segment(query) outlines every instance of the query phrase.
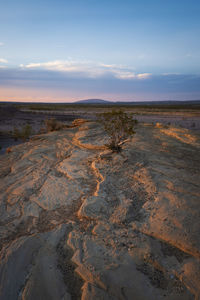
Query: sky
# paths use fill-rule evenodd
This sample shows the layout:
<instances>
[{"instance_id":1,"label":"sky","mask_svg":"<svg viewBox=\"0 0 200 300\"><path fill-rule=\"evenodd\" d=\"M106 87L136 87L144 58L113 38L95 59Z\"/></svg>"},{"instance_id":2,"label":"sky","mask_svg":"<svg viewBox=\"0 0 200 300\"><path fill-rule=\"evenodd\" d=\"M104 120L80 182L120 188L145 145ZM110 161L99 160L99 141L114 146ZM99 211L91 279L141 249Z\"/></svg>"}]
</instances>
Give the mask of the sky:
<instances>
[{"instance_id":1,"label":"sky","mask_svg":"<svg viewBox=\"0 0 200 300\"><path fill-rule=\"evenodd\" d=\"M62 0L36 0L32 1L22 0L9 0L0 2L0 101L69 102L82 99L99 98L114 101L183 100L200 100L200 1L194 0L166 0Z\"/></svg>"}]
</instances>

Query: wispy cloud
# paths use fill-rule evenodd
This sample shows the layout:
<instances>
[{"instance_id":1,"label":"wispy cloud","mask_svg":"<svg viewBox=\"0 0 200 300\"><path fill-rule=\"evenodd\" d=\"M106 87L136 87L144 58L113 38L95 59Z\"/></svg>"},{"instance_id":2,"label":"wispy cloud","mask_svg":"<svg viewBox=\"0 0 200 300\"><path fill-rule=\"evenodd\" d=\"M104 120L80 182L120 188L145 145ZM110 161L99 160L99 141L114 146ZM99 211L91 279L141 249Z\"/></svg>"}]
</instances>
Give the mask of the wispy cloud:
<instances>
[{"instance_id":1,"label":"wispy cloud","mask_svg":"<svg viewBox=\"0 0 200 300\"><path fill-rule=\"evenodd\" d=\"M141 74L137 74L136 77L139 79L146 79L150 77L151 77L152 74L150 73L139 73Z\"/></svg>"},{"instance_id":2,"label":"wispy cloud","mask_svg":"<svg viewBox=\"0 0 200 300\"><path fill-rule=\"evenodd\" d=\"M87 77L95 78L103 75L104 74L104 70L100 67L93 63L86 61L78 62L80 61L68 60L57 60L55 61L44 62L38 63L30 63L26 65L20 65L20 67L27 69L36 69L53 71L69 73L72 75L78 76L79 75Z\"/></svg>"},{"instance_id":3,"label":"wispy cloud","mask_svg":"<svg viewBox=\"0 0 200 300\"><path fill-rule=\"evenodd\" d=\"M0 63L7 63L8 61L6 59L0 58Z\"/></svg>"},{"instance_id":4,"label":"wispy cloud","mask_svg":"<svg viewBox=\"0 0 200 300\"><path fill-rule=\"evenodd\" d=\"M130 71L117 70L113 70L113 73L116 78L123 79L132 79L136 78L135 74Z\"/></svg>"},{"instance_id":5,"label":"wispy cloud","mask_svg":"<svg viewBox=\"0 0 200 300\"><path fill-rule=\"evenodd\" d=\"M107 72L111 73L115 78L122 79L132 79L136 77L133 71L128 69L124 66L112 64L111 65L107 64L100 64L101 67Z\"/></svg>"},{"instance_id":6,"label":"wispy cloud","mask_svg":"<svg viewBox=\"0 0 200 300\"><path fill-rule=\"evenodd\" d=\"M125 66L110 64L96 63L89 61L62 60L57 60L53 61L36 63L31 63L24 65L20 65L21 68L26 69L34 69L54 71L60 72L64 72L76 77L95 78L104 77L109 76L107 77L112 77L124 80L137 79L146 79L152 75L149 73L136 74L133 70L128 68Z\"/></svg>"},{"instance_id":7,"label":"wispy cloud","mask_svg":"<svg viewBox=\"0 0 200 300\"><path fill-rule=\"evenodd\" d=\"M4 43L2 42L0 42L0 46L4 46Z\"/></svg>"},{"instance_id":8,"label":"wispy cloud","mask_svg":"<svg viewBox=\"0 0 200 300\"><path fill-rule=\"evenodd\" d=\"M73 76L73 72L61 72L44 69L44 67L40 69L35 65L27 67L12 69L10 67L0 68L0 99L10 99L17 96L19 100L27 98L31 95L32 99L40 98L40 100L48 94L49 101L66 99L67 100L89 98L97 98L129 100L147 100L178 99L176 100L196 99L200 99L200 75L166 74L149 75L149 73L141 73L137 74L126 69L122 66L116 66L112 65L104 66L103 71L104 75L94 78L88 77L84 74L79 73L79 77ZM104 68L111 69L109 77Z\"/></svg>"},{"instance_id":9,"label":"wispy cloud","mask_svg":"<svg viewBox=\"0 0 200 300\"><path fill-rule=\"evenodd\" d=\"M144 73L134 74L136 73L132 71L134 70L127 69L125 66L119 65L112 65L100 64L104 67L108 69L113 73L116 78L123 79L145 79L151 76L153 74L149 73Z\"/></svg>"}]
</instances>

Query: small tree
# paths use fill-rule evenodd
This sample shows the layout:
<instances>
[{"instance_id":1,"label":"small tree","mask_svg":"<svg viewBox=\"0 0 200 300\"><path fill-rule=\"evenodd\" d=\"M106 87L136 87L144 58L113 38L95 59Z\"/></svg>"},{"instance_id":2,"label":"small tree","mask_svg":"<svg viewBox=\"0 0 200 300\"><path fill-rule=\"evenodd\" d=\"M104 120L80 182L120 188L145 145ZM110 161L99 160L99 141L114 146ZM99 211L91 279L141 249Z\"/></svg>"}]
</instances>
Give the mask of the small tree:
<instances>
[{"instance_id":1,"label":"small tree","mask_svg":"<svg viewBox=\"0 0 200 300\"><path fill-rule=\"evenodd\" d=\"M132 119L133 118L132 114L128 114L124 112L121 110L113 110L112 112L108 112L101 114L100 118L104 126L105 131L107 132L110 138L110 142L107 146L112 150L115 152L119 152L121 149L122 144L126 141L127 138L135 133L133 129L137 121Z\"/></svg>"}]
</instances>

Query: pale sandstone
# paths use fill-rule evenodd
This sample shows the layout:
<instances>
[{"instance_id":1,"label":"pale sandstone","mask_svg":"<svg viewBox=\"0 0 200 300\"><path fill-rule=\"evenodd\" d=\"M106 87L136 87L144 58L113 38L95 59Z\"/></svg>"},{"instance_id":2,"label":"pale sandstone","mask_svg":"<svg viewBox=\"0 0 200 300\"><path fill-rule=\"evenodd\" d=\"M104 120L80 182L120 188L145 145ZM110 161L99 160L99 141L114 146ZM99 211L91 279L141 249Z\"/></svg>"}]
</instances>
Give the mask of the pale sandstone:
<instances>
[{"instance_id":1,"label":"pale sandstone","mask_svg":"<svg viewBox=\"0 0 200 300\"><path fill-rule=\"evenodd\" d=\"M0 300L29 299L80 299L84 300L95 299L110 300L127 299L159 299L180 300L200 299L200 206L199 199L200 189L199 185L200 161L199 152L200 148L199 135L192 133L187 129L165 128L161 125L155 127L142 125L137 127L135 136L123 146L123 151L118 154L111 153L104 145L109 141L100 125L81 121L76 127L35 137L32 141L11 148L11 152L1 157L0 162L1 166L0 173L1 182L0 221L1 257L0 272Z\"/></svg>"}]
</instances>

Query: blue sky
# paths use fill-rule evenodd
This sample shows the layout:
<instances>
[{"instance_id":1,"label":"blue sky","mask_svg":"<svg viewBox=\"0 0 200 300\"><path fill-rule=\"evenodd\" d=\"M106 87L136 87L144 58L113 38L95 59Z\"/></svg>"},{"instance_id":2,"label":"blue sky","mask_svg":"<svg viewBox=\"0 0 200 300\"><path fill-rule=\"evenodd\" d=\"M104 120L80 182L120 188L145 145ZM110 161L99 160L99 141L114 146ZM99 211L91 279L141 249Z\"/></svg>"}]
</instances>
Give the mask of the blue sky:
<instances>
[{"instance_id":1,"label":"blue sky","mask_svg":"<svg viewBox=\"0 0 200 300\"><path fill-rule=\"evenodd\" d=\"M88 98L104 98L112 100L129 100L200 99L200 1L145 0L141 1L120 0L61 0L25 1L8 0L0 4L0 100L45 101L67 101Z\"/></svg>"}]
</instances>

